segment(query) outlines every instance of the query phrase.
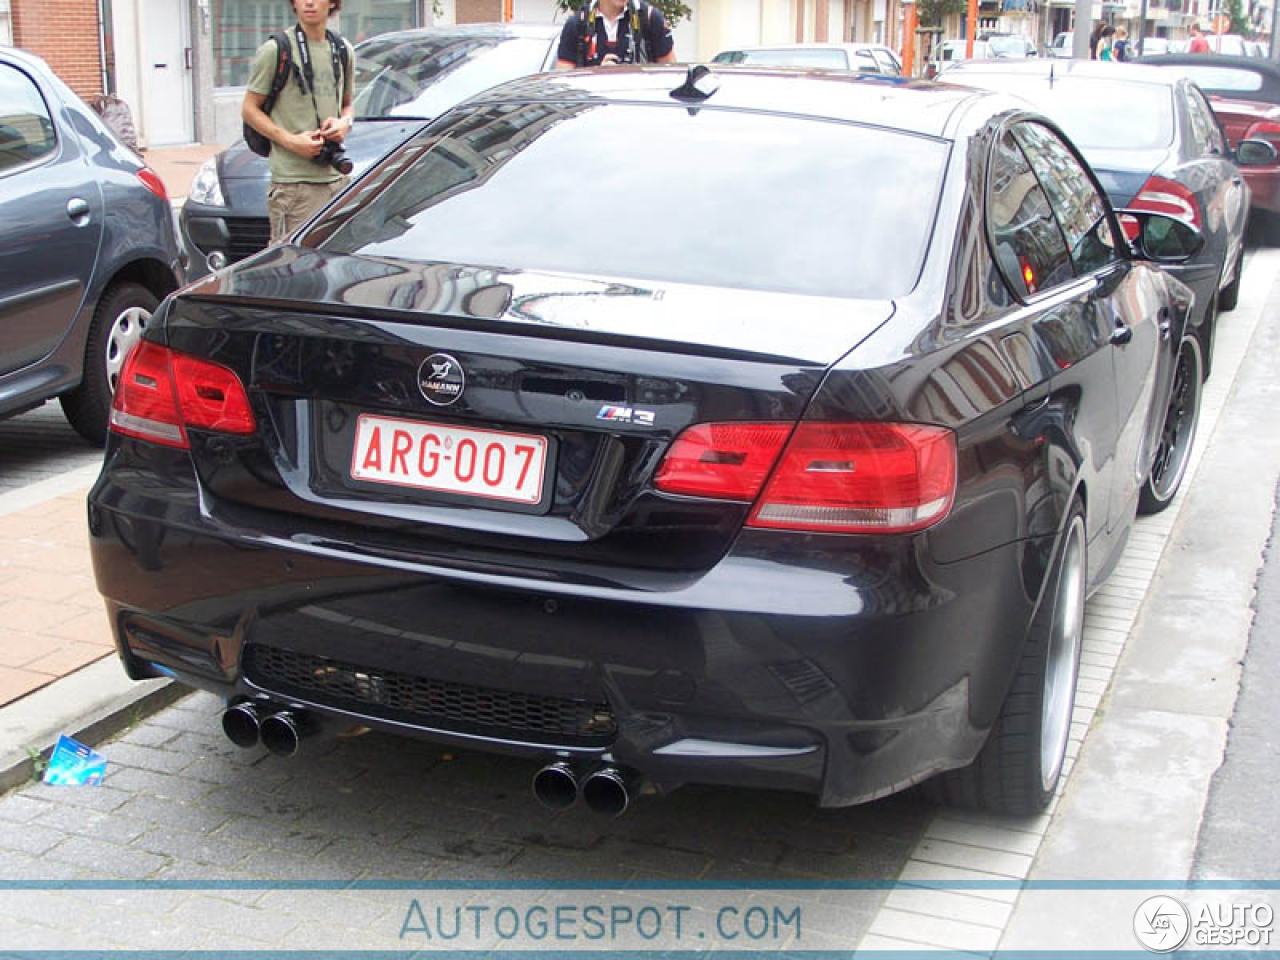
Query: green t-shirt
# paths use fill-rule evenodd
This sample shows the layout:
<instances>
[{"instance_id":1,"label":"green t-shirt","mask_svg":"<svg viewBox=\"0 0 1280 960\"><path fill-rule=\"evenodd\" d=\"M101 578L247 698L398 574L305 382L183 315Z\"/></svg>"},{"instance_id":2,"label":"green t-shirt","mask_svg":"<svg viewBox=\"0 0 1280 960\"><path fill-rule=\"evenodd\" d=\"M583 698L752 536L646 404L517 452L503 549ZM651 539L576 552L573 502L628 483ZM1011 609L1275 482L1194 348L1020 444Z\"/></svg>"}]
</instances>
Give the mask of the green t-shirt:
<instances>
[{"instance_id":1,"label":"green t-shirt","mask_svg":"<svg viewBox=\"0 0 1280 960\"><path fill-rule=\"evenodd\" d=\"M317 106L320 120L340 116L343 98L351 96L355 56L350 44L343 40L352 68L344 78L344 96L339 96L334 75L332 51L326 38L307 42L314 75L315 104L293 75L281 91L271 112L271 117L280 126L293 134L317 129ZM341 177L330 165L317 163L273 143L268 159L272 182L330 182ZM258 50L247 86L249 91L265 96L269 94L276 67L278 50L275 41L269 38ZM300 72L301 66L294 29L284 31L290 43L293 68Z\"/></svg>"}]
</instances>

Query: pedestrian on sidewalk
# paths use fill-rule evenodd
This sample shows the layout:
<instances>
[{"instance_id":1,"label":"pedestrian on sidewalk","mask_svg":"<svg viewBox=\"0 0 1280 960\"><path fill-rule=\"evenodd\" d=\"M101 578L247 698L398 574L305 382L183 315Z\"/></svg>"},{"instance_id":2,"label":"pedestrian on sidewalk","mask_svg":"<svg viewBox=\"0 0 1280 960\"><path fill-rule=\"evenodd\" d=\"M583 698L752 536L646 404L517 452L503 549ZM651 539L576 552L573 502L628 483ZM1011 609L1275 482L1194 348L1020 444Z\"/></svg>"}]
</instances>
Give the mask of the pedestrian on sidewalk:
<instances>
[{"instance_id":1,"label":"pedestrian on sidewalk","mask_svg":"<svg viewBox=\"0 0 1280 960\"><path fill-rule=\"evenodd\" d=\"M661 11L644 0L594 0L565 21L558 47L556 69L562 70L590 66L607 66L631 63L670 63L676 60L671 32Z\"/></svg>"},{"instance_id":2,"label":"pedestrian on sidewalk","mask_svg":"<svg viewBox=\"0 0 1280 960\"><path fill-rule=\"evenodd\" d=\"M1210 50L1209 44L1200 25L1193 23L1190 28L1191 37L1188 49L1188 53L1199 54L1208 54Z\"/></svg>"},{"instance_id":3,"label":"pedestrian on sidewalk","mask_svg":"<svg viewBox=\"0 0 1280 960\"><path fill-rule=\"evenodd\" d=\"M268 39L258 50L241 109L244 122L270 140L268 207L271 244L283 240L346 185L351 166L340 146L353 125L352 82L354 51L346 40L326 29L328 19L340 10L342 0L290 0L297 19L292 29ZM282 65L288 76L268 115L263 108L273 87L273 80ZM289 49L282 53L281 40Z\"/></svg>"}]
</instances>

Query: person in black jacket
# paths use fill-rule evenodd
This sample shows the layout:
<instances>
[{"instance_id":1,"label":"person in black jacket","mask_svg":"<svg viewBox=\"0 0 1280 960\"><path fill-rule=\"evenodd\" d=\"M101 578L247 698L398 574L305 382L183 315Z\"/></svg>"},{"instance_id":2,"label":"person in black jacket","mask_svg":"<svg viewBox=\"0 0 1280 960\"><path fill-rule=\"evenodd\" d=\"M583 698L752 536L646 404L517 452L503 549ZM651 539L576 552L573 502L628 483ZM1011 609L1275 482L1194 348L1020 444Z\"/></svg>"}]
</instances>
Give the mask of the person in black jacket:
<instances>
[{"instance_id":1,"label":"person in black jacket","mask_svg":"<svg viewBox=\"0 0 1280 960\"><path fill-rule=\"evenodd\" d=\"M668 63L676 60L671 32L661 11L643 0L595 0L566 20L561 34L557 55L556 69L636 63Z\"/></svg>"}]
</instances>

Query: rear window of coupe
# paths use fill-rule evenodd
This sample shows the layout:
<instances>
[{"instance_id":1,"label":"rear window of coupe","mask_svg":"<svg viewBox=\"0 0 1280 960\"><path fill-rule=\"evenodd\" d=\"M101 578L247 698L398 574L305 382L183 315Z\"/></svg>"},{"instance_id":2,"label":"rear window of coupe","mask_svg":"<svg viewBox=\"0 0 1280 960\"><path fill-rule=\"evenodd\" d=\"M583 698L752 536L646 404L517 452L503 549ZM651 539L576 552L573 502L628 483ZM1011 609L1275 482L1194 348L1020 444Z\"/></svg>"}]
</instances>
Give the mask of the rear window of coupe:
<instances>
[{"instance_id":1,"label":"rear window of coupe","mask_svg":"<svg viewBox=\"0 0 1280 960\"><path fill-rule=\"evenodd\" d=\"M882 299L903 295L914 286L930 237L950 146L946 141L878 128L742 111L549 100L463 109L419 136L365 180L304 241L330 251L374 257L835 296Z\"/></svg>"},{"instance_id":2,"label":"rear window of coupe","mask_svg":"<svg viewBox=\"0 0 1280 960\"><path fill-rule=\"evenodd\" d=\"M1011 93L1027 100L1062 127L1073 142L1082 149L1103 148L1146 150L1170 146L1173 139L1173 87L1159 83L1125 82L1107 78L1057 77L1052 82L1046 77L1017 74L983 74L977 71L966 71L951 82Z\"/></svg>"},{"instance_id":3,"label":"rear window of coupe","mask_svg":"<svg viewBox=\"0 0 1280 960\"><path fill-rule=\"evenodd\" d=\"M1179 65L1166 68L1175 70L1195 83L1207 92L1228 94L1232 93L1255 92L1261 90L1263 85L1263 78L1261 74L1251 70L1217 66Z\"/></svg>"}]
</instances>

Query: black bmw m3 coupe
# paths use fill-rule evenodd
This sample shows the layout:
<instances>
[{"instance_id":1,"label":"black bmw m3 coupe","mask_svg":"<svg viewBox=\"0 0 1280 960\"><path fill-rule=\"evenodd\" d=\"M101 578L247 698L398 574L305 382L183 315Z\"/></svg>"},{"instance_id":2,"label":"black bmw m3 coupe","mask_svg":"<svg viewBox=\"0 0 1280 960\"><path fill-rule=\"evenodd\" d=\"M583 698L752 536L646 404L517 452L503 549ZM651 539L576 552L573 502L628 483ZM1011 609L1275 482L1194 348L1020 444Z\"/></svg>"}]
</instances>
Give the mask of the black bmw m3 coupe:
<instances>
[{"instance_id":1,"label":"black bmw m3 coupe","mask_svg":"<svg viewBox=\"0 0 1280 960\"><path fill-rule=\"evenodd\" d=\"M812 792L823 806L864 802L929 779L944 799L1006 811L1037 811L1053 793L1067 743L1087 595L1114 565L1136 510L1162 510L1181 483L1198 415L1201 355L1185 328L1192 294L1157 265L1194 255L1203 238L1180 220L1135 211L1131 244L1092 173L1054 125L1001 95L865 75L649 67L549 75L515 82L467 101L390 154L298 235L165 300L119 380L105 465L88 503L95 571L130 676L170 676L227 698L223 727L235 742L290 754L305 736L356 725L528 758L535 793L545 804L620 812L634 796L694 782Z\"/></svg>"}]
</instances>

